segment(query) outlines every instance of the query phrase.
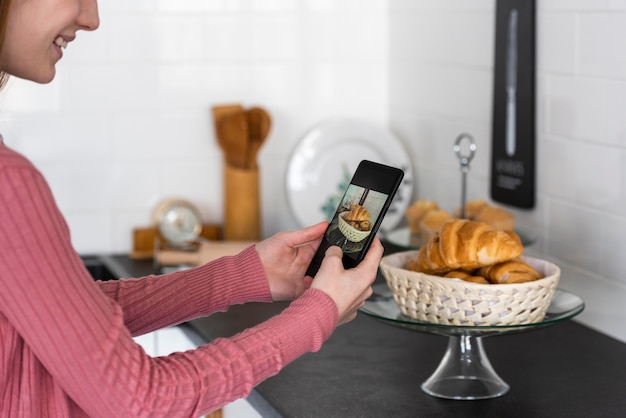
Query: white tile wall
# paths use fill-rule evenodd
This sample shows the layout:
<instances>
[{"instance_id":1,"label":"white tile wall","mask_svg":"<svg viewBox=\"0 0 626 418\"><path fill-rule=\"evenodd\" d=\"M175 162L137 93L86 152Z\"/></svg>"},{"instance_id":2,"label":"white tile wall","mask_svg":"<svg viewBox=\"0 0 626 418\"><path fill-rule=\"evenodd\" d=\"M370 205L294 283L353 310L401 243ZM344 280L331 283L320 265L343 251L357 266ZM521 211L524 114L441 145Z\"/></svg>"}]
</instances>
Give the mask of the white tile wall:
<instances>
[{"instance_id":1,"label":"white tile wall","mask_svg":"<svg viewBox=\"0 0 626 418\"><path fill-rule=\"evenodd\" d=\"M563 269L561 287L576 292L587 302L580 320L626 342L626 281L622 273L626 244L626 42L626 2L606 0L537 0L537 46L538 192L536 208L531 211L515 210L521 227L540 239L527 252L556 261ZM493 59L495 0L445 0L389 0L390 55L389 82L390 125L404 140L413 156L417 171L416 196L436 199L449 208L457 207L460 178L457 162L451 149L454 140L460 132L471 132L479 144L478 154L470 172L470 197L489 198L489 156Z\"/></svg>"},{"instance_id":2,"label":"white tile wall","mask_svg":"<svg viewBox=\"0 0 626 418\"><path fill-rule=\"evenodd\" d=\"M302 135L314 124L329 116L352 116L387 125L405 142L416 168L415 196L434 198L447 208L458 205L460 184L457 162L449 148L458 133L472 132L480 148L469 175L470 196L488 197L494 13L496 0L133 0L108 0L100 3L102 26L97 32L80 35L67 49L56 80L45 87L14 80L0 96L0 129L7 143L27 154L45 173L71 226L76 247L80 252L129 250L132 227L148 224L153 207L164 197L180 196L198 204L206 221L222 221L221 153L215 141L209 111L212 105L230 102L265 105L275 118L271 135L261 154L264 234L298 227L288 207L282 183L289 155ZM564 269L562 286L580 294L588 304L580 319L626 342L626 308L626 283L621 262L626 246L626 50L626 0L538 0L538 116L538 192L536 209L517 212L520 226L540 238L529 252L557 261Z\"/></svg>"},{"instance_id":3,"label":"white tile wall","mask_svg":"<svg viewBox=\"0 0 626 418\"><path fill-rule=\"evenodd\" d=\"M80 33L77 40L67 48L53 83L44 86L13 79L0 96L0 129L7 143L30 157L43 170L72 229L74 244L79 252L121 252L130 250L132 227L149 225L154 207L165 197L183 197L198 205L206 222L222 222L222 155L214 137L210 109L217 104L239 102L245 106L260 105L267 107L274 119L271 134L260 155L265 235L299 226L289 211L283 185L287 159L299 140L316 122L335 116L358 117L382 124L387 122L387 4L385 0L133 0L108 0L100 2L101 28L92 33Z\"/></svg>"}]
</instances>

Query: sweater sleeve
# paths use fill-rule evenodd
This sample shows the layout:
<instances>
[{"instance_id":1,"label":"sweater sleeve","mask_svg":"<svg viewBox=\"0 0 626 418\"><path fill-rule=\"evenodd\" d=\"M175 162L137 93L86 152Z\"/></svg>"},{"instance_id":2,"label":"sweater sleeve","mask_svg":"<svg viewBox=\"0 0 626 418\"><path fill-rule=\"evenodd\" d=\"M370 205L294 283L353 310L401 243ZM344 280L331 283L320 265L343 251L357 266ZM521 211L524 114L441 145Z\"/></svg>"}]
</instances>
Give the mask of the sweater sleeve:
<instances>
[{"instance_id":1,"label":"sweater sleeve","mask_svg":"<svg viewBox=\"0 0 626 418\"><path fill-rule=\"evenodd\" d=\"M135 331L150 329L141 316L166 323L171 315L180 320L196 310L205 312L226 307L224 302L201 303L202 295L179 297L174 279L183 278L180 284L195 285L205 273L214 276L209 282L216 283L221 264L216 264L161 282L152 276L141 286L120 284L115 290L104 290L124 303L124 308L106 294L88 275L80 259L72 248L68 229L43 178L33 167L0 168L0 209L3 215L0 225L0 287L0 321L7 321L24 342L23 356L33 355L40 366L28 370L15 364L21 391L28 391L27 382L48 387L48 396L68 402L76 415L154 417L197 416L247 394L259 382L276 373L286 364L306 352L318 350L335 328L339 316L334 302L324 293L311 288L279 315L232 338L220 339L194 350L151 359L133 340L125 319L126 314ZM224 289L228 304L268 294L258 288L258 280L249 288L237 291L235 286L227 285ZM147 301L158 294L157 300L165 302L167 292L170 299L162 315L160 305ZM177 306L186 303L197 306L176 313ZM243 258L254 263L254 257L247 253ZM230 259L232 269L238 262Z\"/></svg>"},{"instance_id":2,"label":"sweater sleeve","mask_svg":"<svg viewBox=\"0 0 626 418\"><path fill-rule=\"evenodd\" d=\"M103 292L117 302L123 309L125 324L134 336L203 316L207 316L215 312L224 311L231 305L254 301L259 302L272 302L268 283L260 260L254 246L250 246L236 256L224 257L195 268L158 276L149 276L139 279L126 279L97 282Z\"/></svg>"}]
</instances>

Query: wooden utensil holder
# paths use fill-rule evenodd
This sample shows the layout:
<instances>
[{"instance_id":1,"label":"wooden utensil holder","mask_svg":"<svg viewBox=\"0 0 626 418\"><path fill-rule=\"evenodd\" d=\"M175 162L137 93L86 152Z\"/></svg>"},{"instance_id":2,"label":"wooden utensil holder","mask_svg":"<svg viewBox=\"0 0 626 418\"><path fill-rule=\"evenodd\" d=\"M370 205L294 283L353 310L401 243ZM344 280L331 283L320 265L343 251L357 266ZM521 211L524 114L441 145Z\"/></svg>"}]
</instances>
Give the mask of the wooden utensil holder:
<instances>
[{"instance_id":1,"label":"wooden utensil holder","mask_svg":"<svg viewBox=\"0 0 626 418\"><path fill-rule=\"evenodd\" d=\"M260 193L259 178L259 169L239 169L225 164L224 175L224 239L234 241L257 241L261 239Z\"/></svg>"}]
</instances>

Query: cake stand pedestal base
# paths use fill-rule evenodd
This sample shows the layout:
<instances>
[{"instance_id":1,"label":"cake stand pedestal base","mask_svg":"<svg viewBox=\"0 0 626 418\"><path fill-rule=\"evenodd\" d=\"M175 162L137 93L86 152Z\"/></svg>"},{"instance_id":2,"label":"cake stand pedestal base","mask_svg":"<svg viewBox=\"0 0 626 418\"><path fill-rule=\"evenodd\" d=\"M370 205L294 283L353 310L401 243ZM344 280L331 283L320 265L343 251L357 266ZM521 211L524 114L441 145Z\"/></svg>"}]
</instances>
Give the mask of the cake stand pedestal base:
<instances>
[{"instance_id":1,"label":"cake stand pedestal base","mask_svg":"<svg viewBox=\"0 0 626 418\"><path fill-rule=\"evenodd\" d=\"M450 335L446 351L439 365L435 371L421 386L422 390L432 396L449 399L462 400L470 400L487 399L501 396L508 392L510 386L500 378L491 365L482 344L482 337L474 337L470 335Z\"/></svg>"}]
</instances>

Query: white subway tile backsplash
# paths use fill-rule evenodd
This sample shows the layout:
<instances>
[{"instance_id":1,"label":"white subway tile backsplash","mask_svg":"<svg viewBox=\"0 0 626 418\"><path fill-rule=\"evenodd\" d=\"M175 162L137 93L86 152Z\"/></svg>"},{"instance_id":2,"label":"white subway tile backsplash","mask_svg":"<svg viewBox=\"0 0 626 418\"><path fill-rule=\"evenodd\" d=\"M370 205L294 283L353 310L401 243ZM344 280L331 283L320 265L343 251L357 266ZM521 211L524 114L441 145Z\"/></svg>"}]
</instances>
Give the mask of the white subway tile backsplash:
<instances>
[{"instance_id":1,"label":"white subway tile backsplash","mask_svg":"<svg viewBox=\"0 0 626 418\"><path fill-rule=\"evenodd\" d=\"M549 122L549 113L547 110L549 107L551 99L549 77L543 74L536 74L536 99L535 106L536 104L535 114L536 130L537 134L544 134L548 132Z\"/></svg>"},{"instance_id":2,"label":"white subway tile backsplash","mask_svg":"<svg viewBox=\"0 0 626 418\"><path fill-rule=\"evenodd\" d=\"M247 0L157 0L156 3L157 10L161 12L189 12L193 13L212 12L232 12L244 10L244 5Z\"/></svg>"},{"instance_id":3,"label":"white subway tile backsplash","mask_svg":"<svg viewBox=\"0 0 626 418\"><path fill-rule=\"evenodd\" d=\"M114 210L127 210L140 207L145 207L153 198L159 194L160 188L154 173L155 169L155 164L145 164L134 162L128 163L116 163L109 169L105 180L101 180L102 182L103 190L108 191L107 195L111 200L107 205ZM93 176L99 179L103 176L101 170Z\"/></svg>"},{"instance_id":4,"label":"white subway tile backsplash","mask_svg":"<svg viewBox=\"0 0 626 418\"><path fill-rule=\"evenodd\" d=\"M575 12L591 12L604 10L606 9L608 0L542 0L537 2L537 7L539 12L548 11Z\"/></svg>"},{"instance_id":5,"label":"white subway tile backsplash","mask_svg":"<svg viewBox=\"0 0 626 418\"><path fill-rule=\"evenodd\" d=\"M271 102L276 105L285 107L294 106L302 100L303 96L300 89L303 85L300 75L297 70L298 66L290 63L267 63L252 66L250 70L250 78L256 81L251 84L249 89L246 93L249 101L259 103L265 98L271 97Z\"/></svg>"},{"instance_id":6,"label":"white subway tile backsplash","mask_svg":"<svg viewBox=\"0 0 626 418\"><path fill-rule=\"evenodd\" d=\"M539 180L537 185L539 192L554 197L571 201L576 200L577 190L577 169L580 164L573 157L579 154L573 149L579 143L559 138L546 137L539 144L537 157L538 165L537 176Z\"/></svg>"},{"instance_id":7,"label":"white subway tile backsplash","mask_svg":"<svg viewBox=\"0 0 626 418\"><path fill-rule=\"evenodd\" d=\"M297 34L299 38L298 53L303 62L315 62L319 60L344 60L358 59L370 55L371 51L379 51L387 46L386 24L379 16L366 14L342 15L334 13L311 13L298 16L298 29ZM341 28L342 36L337 38L337 28Z\"/></svg>"},{"instance_id":8,"label":"white subway tile backsplash","mask_svg":"<svg viewBox=\"0 0 626 418\"><path fill-rule=\"evenodd\" d=\"M161 62L170 62L175 63L183 61L190 62L202 62L206 57L206 52L208 40L206 36L206 28L209 24L207 19L202 16L160 16L154 19L153 27L153 31L150 35L157 46L154 51L156 59Z\"/></svg>"},{"instance_id":9,"label":"white subway tile backsplash","mask_svg":"<svg viewBox=\"0 0 626 418\"><path fill-rule=\"evenodd\" d=\"M545 13L537 16L537 53L537 68L542 71L566 74L572 74L576 72L577 68L577 16L573 14L553 13Z\"/></svg>"},{"instance_id":10,"label":"white subway tile backsplash","mask_svg":"<svg viewBox=\"0 0 626 418\"><path fill-rule=\"evenodd\" d=\"M109 62L111 54L111 38L100 30L88 32L81 32L77 33L76 39L70 43L64 51L63 59L57 63L57 81L59 76L63 76L65 67L71 67L78 64L97 63L103 64ZM101 21L101 27L108 27L112 25L112 19Z\"/></svg>"},{"instance_id":11,"label":"white subway tile backsplash","mask_svg":"<svg viewBox=\"0 0 626 418\"><path fill-rule=\"evenodd\" d=\"M260 12L275 13L279 12L292 11L296 10L298 1L296 0L249 0L251 10Z\"/></svg>"},{"instance_id":12,"label":"white subway tile backsplash","mask_svg":"<svg viewBox=\"0 0 626 418\"><path fill-rule=\"evenodd\" d=\"M357 13L374 13L385 12L388 6L388 0L305 0L306 8L305 10L322 11L335 12L339 14L344 14L351 15ZM299 3L303 0L294 0ZM256 0L260 2L264 0Z\"/></svg>"},{"instance_id":13,"label":"white subway tile backsplash","mask_svg":"<svg viewBox=\"0 0 626 418\"><path fill-rule=\"evenodd\" d=\"M160 66L158 70L158 107L162 109L184 109L192 111L199 109L207 109L214 104L240 101L248 95L252 86L250 68L235 64L221 63L199 65L191 64L167 65Z\"/></svg>"},{"instance_id":14,"label":"white subway tile backsplash","mask_svg":"<svg viewBox=\"0 0 626 418\"><path fill-rule=\"evenodd\" d=\"M250 58L257 62L272 62L286 60L295 60L298 56L298 46L301 42L298 27L298 20L295 14L277 15L269 14L256 16L251 19L249 28L246 28L247 36L246 41L251 45Z\"/></svg>"},{"instance_id":15,"label":"white subway tile backsplash","mask_svg":"<svg viewBox=\"0 0 626 418\"><path fill-rule=\"evenodd\" d=\"M405 39L409 42L392 42L390 46L392 56L405 57L424 63L452 64L456 66L468 66L488 68L492 68L494 42L493 35L494 17L489 13L473 13L469 14L461 13L420 13L398 15L390 26L390 30L394 39Z\"/></svg>"},{"instance_id":16,"label":"white subway tile backsplash","mask_svg":"<svg viewBox=\"0 0 626 418\"><path fill-rule=\"evenodd\" d=\"M543 258L549 257L546 251L549 235L548 230L544 226L548 224L549 211L550 201L545 194L538 193L536 199L535 206L531 209L522 209L510 207L508 209L512 211L516 216L516 230L529 241L529 245L526 246L525 251L531 256Z\"/></svg>"},{"instance_id":17,"label":"white subway tile backsplash","mask_svg":"<svg viewBox=\"0 0 626 418\"><path fill-rule=\"evenodd\" d=\"M626 25L624 25L626 14L613 11L606 13L592 13L580 15L579 51L580 59L580 74L611 78L626 79L626 48L624 41L626 34Z\"/></svg>"},{"instance_id":18,"label":"white subway tile backsplash","mask_svg":"<svg viewBox=\"0 0 626 418\"><path fill-rule=\"evenodd\" d=\"M111 212L103 208L101 211L90 209L86 211L76 211L66 210L64 214L67 221L71 228L72 241L75 247L80 249L83 254L91 254L108 253L114 251L112 231L114 227L111 217Z\"/></svg>"},{"instance_id":19,"label":"white subway tile backsplash","mask_svg":"<svg viewBox=\"0 0 626 418\"><path fill-rule=\"evenodd\" d=\"M268 197L264 202L264 219L268 220L267 235L292 225L283 187L274 187L283 180L286 161L303 134L323 118L352 115L384 124L387 120L387 43L386 0L317 2L309 3L293 0L258 1L250 0L173 0L123 2L112 0L101 6L101 28L93 33L81 33L65 52L55 82L42 86L13 79L2 95L2 126L6 141L29 156L45 172L62 210L68 214L71 228L85 228L91 210L95 221L106 214L107 236L89 240L89 232L75 234L75 244L78 250L126 251L130 246L132 224L149 222L149 214L163 197L178 196L196 202L207 221L220 223L222 219L222 153L215 139L210 107L221 104L236 103L267 106L274 119L269 139L260 156Z\"/></svg>"},{"instance_id":20,"label":"white subway tile backsplash","mask_svg":"<svg viewBox=\"0 0 626 418\"><path fill-rule=\"evenodd\" d=\"M261 212L263 234L267 235L270 231L287 230L293 230L302 227L295 218L287 198L286 189L285 174L287 171L288 158L274 158L271 163L265 163L266 159L262 158L260 162Z\"/></svg>"},{"instance_id":21,"label":"white subway tile backsplash","mask_svg":"<svg viewBox=\"0 0 626 418\"><path fill-rule=\"evenodd\" d=\"M626 201L623 182L626 173L625 158L626 154L624 150L609 149L592 144L582 143L573 145L574 151L573 160L575 164L576 175L573 180L576 184L576 203L609 212L623 213Z\"/></svg>"},{"instance_id":22,"label":"white subway tile backsplash","mask_svg":"<svg viewBox=\"0 0 626 418\"><path fill-rule=\"evenodd\" d=\"M110 119L90 114L68 114L64 113L60 115L46 115L36 116L24 114L13 119L11 129L11 144L17 150L27 155L32 159L43 162L51 162L58 161L60 152L63 156L63 160L73 164L85 161L110 163L112 155L112 144L110 140Z\"/></svg>"},{"instance_id":23,"label":"white subway tile backsplash","mask_svg":"<svg viewBox=\"0 0 626 418\"><path fill-rule=\"evenodd\" d=\"M126 209L136 207L145 207L152 197L158 194L158 186L157 179L154 173L154 164L149 164L138 162L125 164L107 163L102 162L95 164L86 161L79 164L66 165L54 164L39 164L50 183L59 205L62 209L73 211L101 210L107 208L113 212L118 209Z\"/></svg>"},{"instance_id":24,"label":"white subway tile backsplash","mask_svg":"<svg viewBox=\"0 0 626 418\"><path fill-rule=\"evenodd\" d=\"M144 207L125 210L124 209L116 210L111 216L111 224L108 232L111 237L111 243L108 251L112 253L129 253L133 250L132 235L134 228L142 228L154 226L153 211L146 211ZM84 243L88 243L97 250L93 252L103 252L102 246L98 251L99 236L84 236ZM151 201L150 208L154 208L160 202L155 195L155 199Z\"/></svg>"},{"instance_id":25,"label":"white subway tile backsplash","mask_svg":"<svg viewBox=\"0 0 626 418\"><path fill-rule=\"evenodd\" d=\"M417 107L431 110L443 116L454 118L465 118L475 121L487 122L491 114L491 98L492 84L491 71L471 68L462 68L455 66L427 66L418 67L413 75L414 97L414 102Z\"/></svg>"},{"instance_id":26,"label":"white subway tile backsplash","mask_svg":"<svg viewBox=\"0 0 626 418\"><path fill-rule=\"evenodd\" d=\"M205 222L221 224L223 217L222 197L224 192L223 187L223 160L221 155L199 155L198 158L185 160L177 159L162 163L154 173L159 185L159 196L179 197L191 201L198 207Z\"/></svg>"},{"instance_id":27,"label":"white subway tile backsplash","mask_svg":"<svg viewBox=\"0 0 626 418\"><path fill-rule=\"evenodd\" d=\"M548 100L547 109L549 121L548 132L554 134L590 141L604 142L607 134L607 85L605 81L597 79L552 75L550 79L550 96Z\"/></svg>"},{"instance_id":28,"label":"white subway tile backsplash","mask_svg":"<svg viewBox=\"0 0 626 418\"><path fill-rule=\"evenodd\" d=\"M551 199L548 214L548 238L546 250L551 256L556 257L568 263L592 272L599 271L601 258L604 248L602 237L599 233L602 229L602 224L596 211L588 209L561 200Z\"/></svg>"},{"instance_id":29,"label":"white subway tile backsplash","mask_svg":"<svg viewBox=\"0 0 626 418\"><path fill-rule=\"evenodd\" d=\"M591 208L601 209L608 212L623 213L625 199L623 179L626 173L624 164L625 156L625 151L602 147L591 143L561 139L550 139L542 142L540 150L540 191L561 199Z\"/></svg>"},{"instance_id":30,"label":"white subway tile backsplash","mask_svg":"<svg viewBox=\"0 0 626 418\"><path fill-rule=\"evenodd\" d=\"M158 85L157 69L151 64L126 65L122 64L104 65L76 66L66 69L64 78L63 95L64 110L87 112L129 111L139 109L149 109L153 110L157 109Z\"/></svg>"},{"instance_id":31,"label":"white subway tile backsplash","mask_svg":"<svg viewBox=\"0 0 626 418\"><path fill-rule=\"evenodd\" d=\"M492 11L496 0L474 0L470 1L462 0L441 0L437 1L427 0L388 0L390 11L399 13L410 11L420 13L431 11L435 11L451 13L455 14L460 12L471 11Z\"/></svg>"},{"instance_id":32,"label":"white subway tile backsplash","mask_svg":"<svg viewBox=\"0 0 626 418\"><path fill-rule=\"evenodd\" d=\"M315 103L330 103L334 101L339 87L339 81L335 75L334 65L328 62L318 62L303 70L303 78L308 79L308 84L304 87L306 90L306 95Z\"/></svg>"},{"instance_id":33,"label":"white subway tile backsplash","mask_svg":"<svg viewBox=\"0 0 626 418\"><path fill-rule=\"evenodd\" d=\"M221 63L230 63L234 62L244 64L251 60L252 50L251 33L249 29L253 26L253 17L245 14L237 14L224 16L218 15L210 15L203 17L204 21L202 24L202 34L200 38L204 45L204 52L198 56L191 59L196 60L201 57L208 62ZM181 16L181 22L185 22L185 18Z\"/></svg>"},{"instance_id":34,"label":"white subway tile backsplash","mask_svg":"<svg viewBox=\"0 0 626 418\"><path fill-rule=\"evenodd\" d=\"M609 331L616 338L626 341L626 329L623 325L624 304L623 291L623 284L618 284L605 280L596 274L565 265L561 265L561 279L558 287L582 296L585 303L585 309L576 319L589 326L603 332Z\"/></svg>"},{"instance_id":35,"label":"white subway tile backsplash","mask_svg":"<svg viewBox=\"0 0 626 418\"><path fill-rule=\"evenodd\" d=\"M209 156L216 157L220 152L214 136L212 122L210 118L210 109L206 108L190 112L184 111L172 112L155 120L154 113L124 113L115 116L112 121L112 134L113 156L116 161L130 162L135 161L159 163L184 159L198 159Z\"/></svg>"},{"instance_id":36,"label":"white subway tile backsplash","mask_svg":"<svg viewBox=\"0 0 626 418\"><path fill-rule=\"evenodd\" d=\"M62 211L80 211L84 212L90 209L101 211L105 208L112 209L110 204L111 188L110 182L107 178L111 169L107 163L91 164L87 163L71 164L56 162L49 163L43 162L36 162L48 181L58 204Z\"/></svg>"},{"instance_id":37,"label":"white subway tile backsplash","mask_svg":"<svg viewBox=\"0 0 626 418\"><path fill-rule=\"evenodd\" d=\"M111 61L131 64L138 63L153 63L157 55L157 51L163 47L163 44L159 42L160 25L157 25L156 19L152 15L138 14L136 15L123 15L117 16L109 21L111 36L110 49Z\"/></svg>"},{"instance_id":38,"label":"white subway tile backsplash","mask_svg":"<svg viewBox=\"0 0 626 418\"><path fill-rule=\"evenodd\" d=\"M64 111L64 102L62 90L67 87L66 78L59 75L56 83L45 85L36 84L15 78L11 78L3 90L3 94L0 100L0 109L6 114L18 114L22 113L29 114L47 114Z\"/></svg>"},{"instance_id":39,"label":"white subway tile backsplash","mask_svg":"<svg viewBox=\"0 0 626 418\"><path fill-rule=\"evenodd\" d=\"M99 2L98 6L100 11L101 15L107 16L112 12L138 12L136 11L144 12L151 11L155 9L157 3L153 0L134 0L130 2L126 0L108 0L104 2Z\"/></svg>"},{"instance_id":40,"label":"white subway tile backsplash","mask_svg":"<svg viewBox=\"0 0 626 418\"><path fill-rule=\"evenodd\" d=\"M403 31L405 36L415 45L408 49L405 44L399 43L391 47L395 50L401 50L401 53L415 58L422 62L429 62L492 68L493 52L493 28L494 24L493 17L489 13L472 14L425 13L418 15L408 15L401 18L391 27L391 31Z\"/></svg>"},{"instance_id":41,"label":"white subway tile backsplash","mask_svg":"<svg viewBox=\"0 0 626 418\"><path fill-rule=\"evenodd\" d=\"M626 235L626 220L621 217L607 215L600 218L602 220L601 227L601 235L603 239L604 247L600 262L600 268L597 273L611 281L623 286L626 285L626 276L623 271L623 254L626 254L626 241L624 238Z\"/></svg>"},{"instance_id":42,"label":"white subway tile backsplash","mask_svg":"<svg viewBox=\"0 0 626 418\"><path fill-rule=\"evenodd\" d=\"M607 136L606 140L607 144L618 146L622 148L626 147L626 82L618 81L607 81Z\"/></svg>"},{"instance_id":43,"label":"white subway tile backsplash","mask_svg":"<svg viewBox=\"0 0 626 418\"><path fill-rule=\"evenodd\" d=\"M611 10L626 10L626 1L624 0L607 0L607 8Z\"/></svg>"}]
</instances>

